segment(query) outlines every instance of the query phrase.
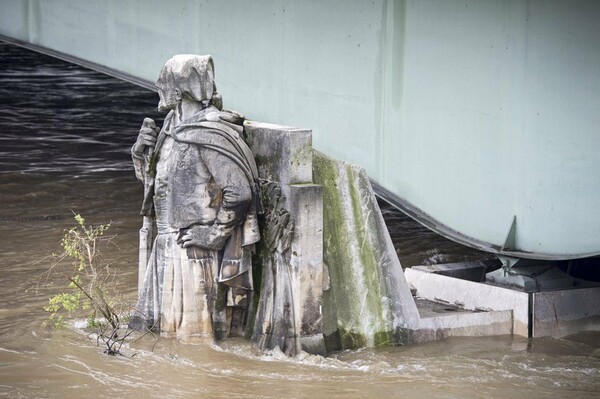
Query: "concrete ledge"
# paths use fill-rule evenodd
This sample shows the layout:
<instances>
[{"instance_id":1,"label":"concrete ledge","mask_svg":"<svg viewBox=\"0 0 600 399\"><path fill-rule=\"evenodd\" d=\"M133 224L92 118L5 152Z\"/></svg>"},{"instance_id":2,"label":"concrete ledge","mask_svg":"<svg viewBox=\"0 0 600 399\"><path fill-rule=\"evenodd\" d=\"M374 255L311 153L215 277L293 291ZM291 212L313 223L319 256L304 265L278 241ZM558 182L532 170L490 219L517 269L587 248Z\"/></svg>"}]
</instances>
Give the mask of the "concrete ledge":
<instances>
[{"instance_id":1,"label":"concrete ledge","mask_svg":"<svg viewBox=\"0 0 600 399\"><path fill-rule=\"evenodd\" d=\"M463 309L475 311L511 311L513 318L512 332L517 335L528 336L528 330L529 320L528 316L529 302L529 294L506 288L464 280L433 273L428 273L410 268L405 270L405 275L409 284L416 288L416 296L436 302L453 304Z\"/></svg>"},{"instance_id":2,"label":"concrete ledge","mask_svg":"<svg viewBox=\"0 0 600 399\"><path fill-rule=\"evenodd\" d=\"M418 343L455 336L482 336L509 335L513 333L513 316L512 311L508 310L502 311L476 312L468 312L420 318L419 328L414 334L414 339Z\"/></svg>"},{"instance_id":3,"label":"concrete ledge","mask_svg":"<svg viewBox=\"0 0 600 399\"><path fill-rule=\"evenodd\" d=\"M485 276L489 271L497 269L501 267L501 262L497 259L488 259L484 260L472 262L449 263L432 265L416 266L412 267L412 269L431 273L439 274L451 277L478 282L485 281Z\"/></svg>"}]
</instances>

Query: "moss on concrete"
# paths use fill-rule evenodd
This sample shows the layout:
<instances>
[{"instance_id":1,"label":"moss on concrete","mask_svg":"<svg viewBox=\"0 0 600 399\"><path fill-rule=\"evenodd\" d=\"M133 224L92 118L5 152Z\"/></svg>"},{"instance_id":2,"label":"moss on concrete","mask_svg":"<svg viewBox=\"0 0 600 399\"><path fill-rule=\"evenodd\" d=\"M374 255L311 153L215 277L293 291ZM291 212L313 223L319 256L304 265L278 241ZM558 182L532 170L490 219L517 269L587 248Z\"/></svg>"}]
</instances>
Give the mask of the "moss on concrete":
<instances>
[{"instance_id":1,"label":"moss on concrete","mask_svg":"<svg viewBox=\"0 0 600 399\"><path fill-rule=\"evenodd\" d=\"M324 293L323 306L324 331L328 350L353 349L361 347L385 345L393 341L393 334L391 330L391 320L387 320L386 316L389 312L383 299L386 295L385 286L381 284L377 252L374 248L369 223L370 204L366 195L361 196L361 183L358 169L328 158L316 152L313 156L313 174L315 183L323 185L324 217L323 226L324 248L324 259L329 268L332 287Z\"/></svg>"}]
</instances>

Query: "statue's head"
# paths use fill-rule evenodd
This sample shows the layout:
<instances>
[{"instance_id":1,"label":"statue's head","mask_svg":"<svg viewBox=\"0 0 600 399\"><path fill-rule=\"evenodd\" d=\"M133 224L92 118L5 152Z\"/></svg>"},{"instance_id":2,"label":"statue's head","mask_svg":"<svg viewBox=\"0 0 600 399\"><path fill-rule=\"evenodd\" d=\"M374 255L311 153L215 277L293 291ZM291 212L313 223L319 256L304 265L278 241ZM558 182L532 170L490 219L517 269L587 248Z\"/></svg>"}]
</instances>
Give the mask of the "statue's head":
<instances>
[{"instance_id":1,"label":"statue's head","mask_svg":"<svg viewBox=\"0 0 600 399\"><path fill-rule=\"evenodd\" d=\"M158 107L159 111L164 112L174 108L181 99L184 98L202 103L204 107L212 105L222 110L222 100L216 89L216 85L214 79L214 65L211 55L200 56L196 55L182 54L174 56L167 61L162 69L156 84L159 94L160 99Z\"/></svg>"}]
</instances>

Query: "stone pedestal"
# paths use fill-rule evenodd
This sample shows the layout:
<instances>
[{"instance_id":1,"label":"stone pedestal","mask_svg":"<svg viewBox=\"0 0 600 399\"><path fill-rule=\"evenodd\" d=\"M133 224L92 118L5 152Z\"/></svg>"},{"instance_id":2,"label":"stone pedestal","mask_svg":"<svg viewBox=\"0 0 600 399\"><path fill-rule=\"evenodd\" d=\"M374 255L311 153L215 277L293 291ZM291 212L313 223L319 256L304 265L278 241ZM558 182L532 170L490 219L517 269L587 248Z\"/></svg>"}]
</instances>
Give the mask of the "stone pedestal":
<instances>
[{"instance_id":1,"label":"stone pedestal","mask_svg":"<svg viewBox=\"0 0 600 399\"><path fill-rule=\"evenodd\" d=\"M261 197L265 213L261 219L261 240L258 244L255 266L262 268L260 290L254 323L251 327L252 340L262 349L271 349L278 347L288 355L294 355L302 350L314 354L325 354L321 307L323 291L323 207L321 186L312 183L312 148L311 131L255 122L245 122L247 141L255 156L259 172Z\"/></svg>"}]
</instances>

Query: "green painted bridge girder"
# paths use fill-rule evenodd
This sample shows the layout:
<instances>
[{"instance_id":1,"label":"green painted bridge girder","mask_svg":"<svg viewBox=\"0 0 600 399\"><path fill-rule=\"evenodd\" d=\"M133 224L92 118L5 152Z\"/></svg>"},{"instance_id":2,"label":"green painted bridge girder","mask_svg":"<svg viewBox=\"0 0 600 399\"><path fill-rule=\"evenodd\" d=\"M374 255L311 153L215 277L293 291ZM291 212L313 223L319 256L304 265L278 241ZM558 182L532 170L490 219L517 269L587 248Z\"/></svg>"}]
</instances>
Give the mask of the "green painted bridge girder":
<instances>
[{"instance_id":1,"label":"green painted bridge girder","mask_svg":"<svg viewBox=\"0 0 600 399\"><path fill-rule=\"evenodd\" d=\"M460 241L495 252L501 252L514 218L516 223L509 253L527 257L560 259L600 254L600 39L600 2L579 0L572 1L438 0L406 1L283 1L269 0L220 2L187 0L160 1L76 0L0 0L0 34L86 60L152 82L166 59L177 53L212 54L215 60L218 86L228 108L239 110L250 119L313 129L313 146L326 154L364 167L375 182L425 224Z\"/></svg>"}]
</instances>

